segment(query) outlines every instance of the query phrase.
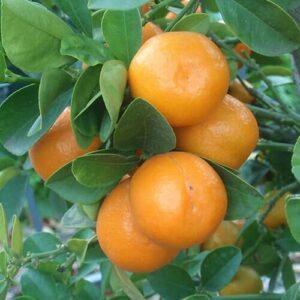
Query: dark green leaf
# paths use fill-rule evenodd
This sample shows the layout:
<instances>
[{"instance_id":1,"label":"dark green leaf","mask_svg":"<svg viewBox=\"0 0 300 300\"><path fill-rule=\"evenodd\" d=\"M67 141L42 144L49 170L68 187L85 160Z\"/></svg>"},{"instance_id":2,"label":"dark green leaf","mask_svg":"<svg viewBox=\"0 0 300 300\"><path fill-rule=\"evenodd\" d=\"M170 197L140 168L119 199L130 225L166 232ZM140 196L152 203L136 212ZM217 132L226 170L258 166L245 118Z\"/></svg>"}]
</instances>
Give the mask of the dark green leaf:
<instances>
[{"instance_id":1,"label":"dark green leaf","mask_svg":"<svg viewBox=\"0 0 300 300\"><path fill-rule=\"evenodd\" d=\"M285 289L288 290L292 285L296 283L295 273L293 269L293 264L289 257L288 256L285 260L285 261L282 268L282 278Z\"/></svg>"},{"instance_id":2,"label":"dark green leaf","mask_svg":"<svg viewBox=\"0 0 300 300\"><path fill-rule=\"evenodd\" d=\"M201 271L201 281L203 288L209 290L214 291L218 291L231 281L234 276L238 270L242 260L242 255L240 249L233 247L227 246L229 247L221 247L216 249L206 256L206 257L202 264Z\"/></svg>"},{"instance_id":3,"label":"dark green leaf","mask_svg":"<svg viewBox=\"0 0 300 300\"><path fill-rule=\"evenodd\" d=\"M184 300L210 300L210 298L208 296L204 295L192 295L194 296L190 296L183 299Z\"/></svg>"},{"instance_id":4,"label":"dark green leaf","mask_svg":"<svg viewBox=\"0 0 300 300\"><path fill-rule=\"evenodd\" d=\"M152 273L147 277L154 291L161 295L164 299L169 300L180 300L185 297L186 297L195 293L195 286L191 278L186 271L178 267L173 265L169 265L157 271Z\"/></svg>"},{"instance_id":5,"label":"dark green leaf","mask_svg":"<svg viewBox=\"0 0 300 300\"><path fill-rule=\"evenodd\" d=\"M94 284L88 281L82 279L76 283L74 294L75 294L74 300L83 300L81 299L90 300L98 300L99 298L99 288Z\"/></svg>"},{"instance_id":6,"label":"dark green leaf","mask_svg":"<svg viewBox=\"0 0 300 300\"><path fill-rule=\"evenodd\" d=\"M92 188L82 185L78 182L76 180L72 172L70 163L59 170L50 177L45 185L54 191L63 198L73 203L78 203L86 205L90 204L95 203L102 199L108 192L112 190L115 184L108 186L97 188Z\"/></svg>"},{"instance_id":7,"label":"dark green leaf","mask_svg":"<svg viewBox=\"0 0 300 300\"><path fill-rule=\"evenodd\" d=\"M101 140L105 142L107 140L114 129L118 119L120 110L122 104L126 86L127 80L127 71L125 65L120 61L114 60L110 60L104 64L100 74L100 87L104 103L108 113L110 122L109 126L105 127L101 126L100 134Z\"/></svg>"},{"instance_id":8,"label":"dark green leaf","mask_svg":"<svg viewBox=\"0 0 300 300\"><path fill-rule=\"evenodd\" d=\"M140 149L150 154L154 154L167 152L175 148L176 142L176 138L173 130L164 117L152 105L145 101L140 99L137 99L130 104L118 123L114 136L114 147L119 150L127 151Z\"/></svg>"},{"instance_id":9,"label":"dark green leaf","mask_svg":"<svg viewBox=\"0 0 300 300\"><path fill-rule=\"evenodd\" d=\"M293 150L292 163L292 171L295 177L299 182L300 180L300 137L299 137L295 145Z\"/></svg>"},{"instance_id":10,"label":"dark green leaf","mask_svg":"<svg viewBox=\"0 0 300 300\"><path fill-rule=\"evenodd\" d=\"M300 243L300 217L299 219L300 211L300 197L298 196L292 196L287 199L285 206L285 210L289 227L293 236L298 243Z\"/></svg>"},{"instance_id":11,"label":"dark green leaf","mask_svg":"<svg viewBox=\"0 0 300 300\"><path fill-rule=\"evenodd\" d=\"M72 85L72 78L69 74L62 70L58 69L53 69L47 71L43 73L40 84L39 89L39 107L40 115L34 123L29 131L28 135L31 136L35 134L43 128L43 124L45 117L51 115L53 120L56 120L65 107L70 104L70 89Z\"/></svg>"},{"instance_id":12,"label":"dark green leaf","mask_svg":"<svg viewBox=\"0 0 300 300\"><path fill-rule=\"evenodd\" d=\"M291 10L297 7L298 5L299 7L299 1L297 0L273 0L271 1L277 4L283 8L288 11L289 10Z\"/></svg>"},{"instance_id":13,"label":"dark green leaf","mask_svg":"<svg viewBox=\"0 0 300 300\"><path fill-rule=\"evenodd\" d=\"M0 82L5 80L5 79L6 63L4 54L0 49Z\"/></svg>"},{"instance_id":14,"label":"dark green leaf","mask_svg":"<svg viewBox=\"0 0 300 300\"><path fill-rule=\"evenodd\" d=\"M24 176L17 176L8 182L4 188L0 190L0 203L2 203L5 211L8 222L10 220L14 214L19 215L23 206L24 199L24 195L27 182L27 178Z\"/></svg>"},{"instance_id":15,"label":"dark green leaf","mask_svg":"<svg viewBox=\"0 0 300 300\"><path fill-rule=\"evenodd\" d=\"M66 36L73 32L63 21L40 4L25 0L2 0L2 40L3 46L8 57L13 64L26 71L36 72L45 71L46 69L59 67L73 61L69 57L63 56L59 53L61 40Z\"/></svg>"},{"instance_id":16,"label":"dark green leaf","mask_svg":"<svg viewBox=\"0 0 300 300\"><path fill-rule=\"evenodd\" d=\"M23 250L23 255L25 256L29 253L41 253L51 251L57 249L57 246L61 245L61 243L58 239L57 237L52 234L46 232L42 232L40 233L36 233L30 236L24 241Z\"/></svg>"},{"instance_id":17,"label":"dark green leaf","mask_svg":"<svg viewBox=\"0 0 300 300\"><path fill-rule=\"evenodd\" d=\"M72 126L78 143L81 147L85 148L90 144L94 137L98 132L100 126L99 123L99 116L101 113L95 105L96 101L99 97L99 92L100 88L99 85L100 67L98 66L87 68L82 74L77 81L73 91L72 100L71 112L72 122Z\"/></svg>"},{"instance_id":18,"label":"dark green leaf","mask_svg":"<svg viewBox=\"0 0 300 300\"><path fill-rule=\"evenodd\" d=\"M1 202L0 205L0 243L7 247L8 243L8 238L7 225L6 214L3 206Z\"/></svg>"},{"instance_id":19,"label":"dark green leaf","mask_svg":"<svg viewBox=\"0 0 300 300\"><path fill-rule=\"evenodd\" d=\"M106 289L108 288L109 284L109 282L112 270L112 265L110 261L104 261L100 263L100 267L102 271L101 270L102 277L100 291L100 295L101 299L105 297Z\"/></svg>"},{"instance_id":20,"label":"dark green leaf","mask_svg":"<svg viewBox=\"0 0 300 300\"><path fill-rule=\"evenodd\" d=\"M65 37L62 41L61 47L60 51L62 55L69 55L90 66L94 66L98 64L103 64L108 58L108 50L98 41L92 39L83 35L73 34Z\"/></svg>"},{"instance_id":21,"label":"dark green leaf","mask_svg":"<svg viewBox=\"0 0 300 300\"><path fill-rule=\"evenodd\" d=\"M37 299L30 297L32 296L29 296L25 295L27 296L20 296L15 298L14 300L35 300Z\"/></svg>"},{"instance_id":22,"label":"dark green leaf","mask_svg":"<svg viewBox=\"0 0 300 300\"><path fill-rule=\"evenodd\" d=\"M286 293L281 299L282 300L298 300L299 294L299 289L300 283L297 283L295 284L291 287L290 287Z\"/></svg>"},{"instance_id":23,"label":"dark green leaf","mask_svg":"<svg viewBox=\"0 0 300 300\"><path fill-rule=\"evenodd\" d=\"M276 56L293 51L300 46L300 30L295 21L283 10L280 7L268 0L216 0L218 6L226 24L228 24L237 35L240 40L256 52L268 56Z\"/></svg>"},{"instance_id":24,"label":"dark green leaf","mask_svg":"<svg viewBox=\"0 0 300 300\"><path fill-rule=\"evenodd\" d=\"M254 215L259 209L263 203L263 197L255 188L251 186L236 175L232 172L225 168L217 164L210 162L221 178L224 183L226 189L229 202L226 217L226 219L230 220L247 218Z\"/></svg>"},{"instance_id":25,"label":"dark green leaf","mask_svg":"<svg viewBox=\"0 0 300 300\"><path fill-rule=\"evenodd\" d=\"M22 275L21 280L21 284L22 292L27 295L31 296L36 299L57 299L58 297L58 293L60 293L56 290L56 286L52 276L48 275L37 270L31 269L29 269Z\"/></svg>"},{"instance_id":26,"label":"dark green leaf","mask_svg":"<svg viewBox=\"0 0 300 300\"><path fill-rule=\"evenodd\" d=\"M72 169L74 175L80 184L90 187L100 187L104 188L115 184L125 175L138 165L139 160L136 156L131 157L127 157L122 155L114 154L98 153L80 157L73 162Z\"/></svg>"},{"instance_id":27,"label":"dark green leaf","mask_svg":"<svg viewBox=\"0 0 300 300\"><path fill-rule=\"evenodd\" d=\"M105 39L109 46L111 52L115 58L121 60L128 66L131 60L141 45L142 39L142 27L140 14L138 9L132 9L134 10L120 11L107 11L104 15L102 22L102 28Z\"/></svg>"},{"instance_id":28,"label":"dark green leaf","mask_svg":"<svg viewBox=\"0 0 300 300\"><path fill-rule=\"evenodd\" d=\"M63 12L69 16L71 20L76 26L80 31L91 37L92 37L92 21L90 12L87 7L87 0L54 0L54 2Z\"/></svg>"},{"instance_id":29,"label":"dark green leaf","mask_svg":"<svg viewBox=\"0 0 300 300\"><path fill-rule=\"evenodd\" d=\"M12 229L11 244L11 248L14 253L20 256L22 254L23 244L23 232L21 224L17 216L15 214L13 217L12 225L13 223Z\"/></svg>"},{"instance_id":30,"label":"dark green leaf","mask_svg":"<svg viewBox=\"0 0 300 300\"><path fill-rule=\"evenodd\" d=\"M89 4L88 5L90 9L102 9L121 10L127 10L131 9L136 8L148 2L149 0L101 0L89 0Z\"/></svg>"},{"instance_id":31,"label":"dark green leaf","mask_svg":"<svg viewBox=\"0 0 300 300\"><path fill-rule=\"evenodd\" d=\"M172 31L186 31L195 32L203 34L205 34L209 31L210 27L210 20L208 15L206 14L192 14L182 18L179 22L178 21L172 29Z\"/></svg>"},{"instance_id":32,"label":"dark green leaf","mask_svg":"<svg viewBox=\"0 0 300 300\"><path fill-rule=\"evenodd\" d=\"M78 228L94 227L95 226L95 222L88 218L82 210L78 205L73 205L65 214L62 219L62 223L65 227Z\"/></svg>"}]
</instances>

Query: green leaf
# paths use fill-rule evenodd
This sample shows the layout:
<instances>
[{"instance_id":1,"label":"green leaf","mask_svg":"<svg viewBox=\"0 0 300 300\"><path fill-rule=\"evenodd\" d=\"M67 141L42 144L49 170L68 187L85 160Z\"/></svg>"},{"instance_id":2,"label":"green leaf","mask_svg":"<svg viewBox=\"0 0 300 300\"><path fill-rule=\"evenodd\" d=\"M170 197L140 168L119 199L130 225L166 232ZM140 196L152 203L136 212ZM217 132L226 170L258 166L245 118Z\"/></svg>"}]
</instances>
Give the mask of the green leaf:
<instances>
[{"instance_id":1,"label":"green leaf","mask_svg":"<svg viewBox=\"0 0 300 300\"><path fill-rule=\"evenodd\" d=\"M114 134L114 147L119 150L124 151L135 150L140 149L150 154L155 154L167 152L175 148L176 144L176 138L173 130L165 118L149 103L141 99L137 99L130 104L122 116L118 124Z\"/></svg>"},{"instance_id":2,"label":"green leaf","mask_svg":"<svg viewBox=\"0 0 300 300\"><path fill-rule=\"evenodd\" d=\"M20 174L20 170L17 168L13 166L11 167L9 167L0 171L0 189L4 187L7 183L9 181L13 178Z\"/></svg>"},{"instance_id":3,"label":"green leaf","mask_svg":"<svg viewBox=\"0 0 300 300\"><path fill-rule=\"evenodd\" d=\"M172 29L172 31L186 31L195 32L203 34L207 34L210 28L210 20L208 15L203 13L199 14L192 14L184 17L180 20L175 25Z\"/></svg>"},{"instance_id":4,"label":"green leaf","mask_svg":"<svg viewBox=\"0 0 300 300\"><path fill-rule=\"evenodd\" d=\"M84 299L89 300L98 300L99 298L99 287L98 287L94 284L86 280L81 279L76 283L75 288L74 294L75 294L74 300L80 300Z\"/></svg>"},{"instance_id":5,"label":"green leaf","mask_svg":"<svg viewBox=\"0 0 300 300\"><path fill-rule=\"evenodd\" d=\"M66 106L68 106L70 102L70 97L72 82L73 81L71 76L63 70L57 69L53 69L51 70L45 71L42 75L39 88L39 108L40 116L36 120L29 131L28 135L31 136L35 134L43 128L43 123L45 118L47 118L47 115L51 115L53 120L56 120Z\"/></svg>"},{"instance_id":6,"label":"green leaf","mask_svg":"<svg viewBox=\"0 0 300 300\"><path fill-rule=\"evenodd\" d=\"M5 80L5 72L7 67L6 64L5 56L3 52L2 51L1 49L0 51L0 82Z\"/></svg>"},{"instance_id":7,"label":"green leaf","mask_svg":"<svg viewBox=\"0 0 300 300\"><path fill-rule=\"evenodd\" d=\"M263 197L255 188L251 186L236 175L232 172L225 168L215 163L209 162L220 176L225 186L227 192L228 200L228 205L226 217L227 220L231 220L248 218L254 215L259 209L263 203Z\"/></svg>"},{"instance_id":8,"label":"green leaf","mask_svg":"<svg viewBox=\"0 0 300 300\"><path fill-rule=\"evenodd\" d=\"M90 67L85 70L78 79L75 85L72 97L71 114L72 123L72 127L76 137L77 142L83 149L90 145L95 135L97 135L100 127L99 121L99 117L102 113L97 109L96 102L100 95L98 94L100 89L99 84L100 66L96 66L94 67Z\"/></svg>"},{"instance_id":9,"label":"green leaf","mask_svg":"<svg viewBox=\"0 0 300 300\"><path fill-rule=\"evenodd\" d=\"M59 53L61 40L66 36L73 32L59 17L49 11L40 4L25 0L2 0L2 42L6 53L11 62L18 67L24 70L32 72L40 72L50 68L56 68L71 62L73 60L67 56L63 56Z\"/></svg>"},{"instance_id":10,"label":"green leaf","mask_svg":"<svg viewBox=\"0 0 300 300\"><path fill-rule=\"evenodd\" d=\"M300 211L300 196L292 196L287 199L285 206L285 210L289 227L291 231L292 235L299 244L300 242L300 221L299 217Z\"/></svg>"},{"instance_id":11,"label":"green leaf","mask_svg":"<svg viewBox=\"0 0 300 300\"><path fill-rule=\"evenodd\" d=\"M5 276L6 276L7 272L7 255L5 251L6 250L2 250L0 253L0 274L1 274Z\"/></svg>"},{"instance_id":12,"label":"green leaf","mask_svg":"<svg viewBox=\"0 0 300 300\"><path fill-rule=\"evenodd\" d=\"M240 40L256 52L263 55L270 56L276 56L293 51L300 46L300 29L294 20L283 10L279 6L268 0L216 0L218 6L226 24L228 24L236 34Z\"/></svg>"},{"instance_id":13,"label":"green leaf","mask_svg":"<svg viewBox=\"0 0 300 300\"><path fill-rule=\"evenodd\" d=\"M202 264L201 271L201 283L204 289L212 291L218 291L231 281L234 276L237 272L240 265L242 261L242 255L241 250L235 247L228 246L222 247L216 249L207 255Z\"/></svg>"},{"instance_id":14,"label":"green leaf","mask_svg":"<svg viewBox=\"0 0 300 300\"><path fill-rule=\"evenodd\" d=\"M65 37L62 41L60 52L63 55L69 55L90 66L94 66L98 64L103 64L107 60L109 56L108 51L100 42L92 39L86 36L77 34L73 34Z\"/></svg>"},{"instance_id":15,"label":"green leaf","mask_svg":"<svg viewBox=\"0 0 300 300\"><path fill-rule=\"evenodd\" d=\"M298 181L300 182L300 137L298 138L293 150L292 161L292 172L297 180Z\"/></svg>"},{"instance_id":16,"label":"green leaf","mask_svg":"<svg viewBox=\"0 0 300 300\"><path fill-rule=\"evenodd\" d=\"M57 299L58 297L58 293L59 293L56 288L55 282L52 276L46 274L34 269L29 269L22 275L21 280L21 285L22 291L23 293L32 297L36 299Z\"/></svg>"},{"instance_id":17,"label":"green leaf","mask_svg":"<svg viewBox=\"0 0 300 300\"><path fill-rule=\"evenodd\" d=\"M2 299L4 300L8 298L6 298L7 294L8 286L8 282L6 280L2 280L1 282L0 280L0 299L2 300Z\"/></svg>"},{"instance_id":18,"label":"green leaf","mask_svg":"<svg viewBox=\"0 0 300 300\"><path fill-rule=\"evenodd\" d=\"M84 261L85 257L88 247L89 242L86 240L81 239L77 239L71 238L73 239L68 240L67 245L68 249L72 252L73 252L79 257L81 265Z\"/></svg>"},{"instance_id":19,"label":"green leaf","mask_svg":"<svg viewBox=\"0 0 300 300\"><path fill-rule=\"evenodd\" d=\"M80 157L73 161L72 170L74 175L78 182L88 187L100 187L104 188L108 186L114 185L125 175L137 166L139 162L138 158L134 156L128 157L122 155L116 154L99 153L87 155Z\"/></svg>"},{"instance_id":20,"label":"green leaf","mask_svg":"<svg viewBox=\"0 0 300 300\"><path fill-rule=\"evenodd\" d=\"M208 296L204 295L194 295L187 297L182 300L210 300L210 298Z\"/></svg>"},{"instance_id":21,"label":"green leaf","mask_svg":"<svg viewBox=\"0 0 300 300\"><path fill-rule=\"evenodd\" d=\"M75 204L66 212L61 221L64 226L64 227L79 228L95 227L95 222L88 218L81 208L77 205Z\"/></svg>"},{"instance_id":22,"label":"green leaf","mask_svg":"<svg viewBox=\"0 0 300 300\"><path fill-rule=\"evenodd\" d=\"M3 206L1 202L0 205L0 243L1 243L5 246L9 245L8 244L8 239L7 224L5 211Z\"/></svg>"},{"instance_id":23,"label":"green leaf","mask_svg":"<svg viewBox=\"0 0 300 300\"><path fill-rule=\"evenodd\" d=\"M293 269L293 264L289 257L288 256L285 260L285 261L282 268L282 278L285 289L288 290L292 285L296 283L295 273Z\"/></svg>"},{"instance_id":24,"label":"green leaf","mask_svg":"<svg viewBox=\"0 0 300 300\"><path fill-rule=\"evenodd\" d=\"M54 0L54 2L63 12L69 16L71 20L76 26L80 31L91 37L92 37L92 20L90 12L88 8L87 7L87 0Z\"/></svg>"},{"instance_id":25,"label":"green leaf","mask_svg":"<svg viewBox=\"0 0 300 300\"><path fill-rule=\"evenodd\" d=\"M62 94L59 98L58 102L55 101L55 105L45 113L43 119L43 128L35 134L30 136L26 136L33 124L39 116L38 97L38 85L30 85L19 90L9 96L0 106L0 140L5 148L14 154L20 156L26 153L41 137L52 126L56 119L59 112L58 110L63 108L70 100L70 90Z\"/></svg>"},{"instance_id":26,"label":"green leaf","mask_svg":"<svg viewBox=\"0 0 300 300\"><path fill-rule=\"evenodd\" d=\"M37 299L30 297L32 296L26 296L28 295L24 296L20 296L15 298L15 300L35 300Z\"/></svg>"},{"instance_id":27,"label":"green leaf","mask_svg":"<svg viewBox=\"0 0 300 300\"><path fill-rule=\"evenodd\" d=\"M100 299L102 299L105 297L106 291L109 285L109 282L112 270L112 265L110 261L104 261L100 263L101 274L102 274L100 290Z\"/></svg>"},{"instance_id":28,"label":"green leaf","mask_svg":"<svg viewBox=\"0 0 300 300\"><path fill-rule=\"evenodd\" d=\"M297 283L295 284L291 287L290 287L286 293L281 299L282 300L298 300L299 296L299 289L300 283Z\"/></svg>"},{"instance_id":29,"label":"green leaf","mask_svg":"<svg viewBox=\"0 0 300 300\"><path fill-rule=\"evenodd\" d=\"M27 177L23 176L17 176L9 181L5 186L4 188L0 190L0 202L3 206L6 214L6 217L8 221L9 222L14 214L19 215L23 206L24 199L24 195L27 182Z\"/></svg>"},{"instance_id":30,"label":"green leaf","mask_svg":"<svg viewBox=\"0 0 300 300\"><path fill-rule=\"evenodd\" d=\"M100 74L100 87L104 103L108 113L109 119L109 126L101 126L100 133L101 140L104 142L108 139L115 127L119 116L120 109L122 104L126 86L127 80L127 71L125 65L120 61L114 60L110 60L104 64Z\"/></svg>"},{"instance_id":31,"label":"green leaf","mask_svg":"<svg viewBox=\"0 0 300 300\"><path fill-rule=\"evenodd\" d=\"M105 39L109 46L111 52L115 58L121 60L128 66L131 60L141 45L142 39L142 27L140 14L138 9L132 9L134 10L120 11L107 11L104 15L102 22L102 28Z\"/></svg>"},{"instance_id":32,"label":"green leaf","mask_svg":"<svg viewBox=\"0 0 300 300\"><path fill-rule=\"evenodd\" d=\"M148 275L147 279L148 279L154 291L161 295L164 299L169 300L180 300L186 297L195 293L195 286L191 278L186 271L176 266L172 265L169 265L165 267Z\"/></svg>"},{"instance_id":33,"label":"green leaf","mask_svg":"<svg viewBox=\"0 0 300 300\"><path fill-rule=\"evenodd\" d=\"M148 2L150 0L89 0L89 1L88 5L90 9L101 9L120 10L127 10L131 9L136 8Z\"/></svg>"},{"instance_id":34,"label":"green leaf","mask_svg":"<svg viewBox=\"0 0 300 300\"><path fill-rule=\"evenodd\" d=\"M11 241L11 248L14 253L20 256L22 254L23 244L23 232L21 224L17 216L15 215L14 214L12 224L13 222Z\"/></svg>"},{"instance_id":35,"label":"green leaf","mask_svg":"<svg viewBox=\"0 0 300 300\"><path fill-rule=\"evenodd\" d=\"M299 1L297 0L273 0L271 1L277 4L286 10L286 11L291 10L297 7L298 5L299 7Z\"/></svg>"},{"instance_id":36,"label":"green leaf","mask_svg":"<svg viewBox=\"0 0 300 300\"><path fill-rule=\"evenodd\" d=\"M136 287L128 277L124 271L115 266L113 266L112 271L115 276L118 280L120 285L121 285L122 289L127 296L131 299L140 300L145 300L145 299L138 289Z\"/></svg>"},{"instance_id":37,"label":"green leaf","mask_svg":"<svg viewBox=\"0 0 300 300\"><path fill-rule=\"evenodd\" d=\"M52 175L46 182L46 186L51 189L55 192L60 196L68 201L73 203L77 203L87 205L95 203L102 199L106 194L112 190L115 184L108 186L96 188L91 188L83 185L78 182L75 178L72 172L72 164L70 163L65 166Z\"/></svg>"},{"instance_id":38,"label":"green leaf","mask_svg":"<svg viewBox=\"0 0 300 300\"><path fill-rule=\"evenodd\" d=\"M57 248L57 246L61 245L60 241L57 237L52 234L45 232L39 232L41 233L36 233L26 238L24 242L23 249L23 255L25 256L29 253L42 253L54 250L58 249Z\"/></svg>"}]
</instances>

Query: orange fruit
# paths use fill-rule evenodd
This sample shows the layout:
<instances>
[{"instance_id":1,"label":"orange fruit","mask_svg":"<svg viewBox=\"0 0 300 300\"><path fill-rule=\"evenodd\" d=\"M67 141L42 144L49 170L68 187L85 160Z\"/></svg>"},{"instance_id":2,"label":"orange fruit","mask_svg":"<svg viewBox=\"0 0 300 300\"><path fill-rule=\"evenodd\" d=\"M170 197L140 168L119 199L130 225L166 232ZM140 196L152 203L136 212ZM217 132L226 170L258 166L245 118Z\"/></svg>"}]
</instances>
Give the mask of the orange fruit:
<instances>
[{"instance_id":1,"label":"orange fruit","mask_svg":"<svg viewBox=\"0 0 300 300\"><path fill-rule=\"evenodd\" d=\"M63 166L79 156L95 150L99 148L101 144L100 138L94 138L91 144L86 149L81 149L78 145L71 126L70 107L67 107L61 114L45 135L30 149L29 154L33 167L35 170L43 180L47 180L50 176Z\"/></svg>"},{"instance_id":2,"label":"orange fruit","mask_svg":"<svg viewBox=\"0 0 300 300\"><path fill-rule=\"evenodd\" d=\"M145 24L142 29L142 44L143 44L149 39L152 37L157 35L163 33L163 30L159 27L153 23L151 22L149 22Z\"/></svg>"},{"instance_id":3,"label":"orange fruit","mask_svg":"<svg viewBox=\"0 0 300 300\"><path fill-rule=\"evenodd\" d=\"M232 281L219 292L221 296L230 295L255 294L259 293L263 288L262 282L261 279L255 270L249 267L241 266Z\"/></svg>"},{"instance_id":4,"label":"orange fruit","mask_svg":"<svg viewBox=\"0 0 300 300\"><path fill-rule=\"evenodd\" d=\"M225 188L223 183L218 175L210 165L200 158L190 153L178 152L171 152L164 154L156 155L148 160L140 167L136 171L132 176L130 190L130 199L133 214L137 224L146 235L154 241L163 245L180 249L199 244L208 238L216 229L223 219L227 208L227 197Z\"/></svg>"},{"instance_id":5,"label":"orange fruit","mask_svg":"<svg viewBox=\"0 0 300 300\"><path fill-rule=\"evenodd\" d=\"M209 239L202 244L201 247L202 250L212 250L216 248L228 245L235 245L236 241L238 240L239 232L240 231L237 225L234 223L230 221L223 221L219 226L215 232L209 237Z\"/></svg>"},{"instance_id":6,"label":"orange fruit","mask_svg":"<svg viewBox=\"0 0 300 300\"><path fill-rule=\"evenodd\" d=\"M231 95L242 102L246 104L250 104L255 101L255 99L242 84L238 79L234 79L230 84L229 89L229 94ZM245 84L249 85L251 84L246 81L245 80Z\"/></svg>"},{"instance_id":7,"label":"orange fruit","mask_svg":"<svg viewBox=\"0 0 300 300\"><path fill-rule=\"evenodd\" d=\"M145 14L150 11L151 8L149 4L144 4L141 9L142 13Z\"/></svg>"},{"instance_id":8,"label":"orange fruit","mask_svg":"<svg viewBox=\"0 0 300 300\"><path fill-rule=\"evenodd\" d=\"M136 225L131 210L129 198L130 179L126 179L117 186L106 198L101 206L98 216L96 226L99 243L103 251L114 264L127 271L136 272L152 272L168 263L177 255L178 251L173 249L156 244L141 232Z\"/></svg>"},{"instance_id":9,"label":"orange fruit","mask_svg":"<svg viewBox=\"0 0 300 300\"><path fill-rule=\"evenodd\" d=\"M223 99L228 89L229 83L229 71L227 62L224 56L218 47L209 39L205 36L197 33L187 32L166 32L152 38L140 48L134 57L129 67L129 85L133 96L143 98L158 109L174 127L182 126L195 125L216 107Z\"/></svg>"},{"instance_id":10,"label":"orange fruit","mask_svg":"<svg viewBox=\"0 0 300 300\"><path fill-rule=\"evenodd\" d=\"M174 20L175 19L177 15L173 12L169 12L167 13L165 18L168 20Z\"/></svg>"},{"instance_id":11,"label":"orange fruit","mask_svg":"<svg viewBox=\"0 0 300 300\"><path fill-rule=\"evenodd\" d=\"M229 95L227 95L211 114L204 120L197 125L179 128L175 128L177 140L177 148L184 151L191 152L231 168L237 169L243 164L257 144L259 136L259 129L255 118L251 111L241 102Z\"/></svg>"},{"instance_id":12,"label":"orange fruit","mask_svg":"<svg viewBox=\"0 0 300 300\"><path fill-rule=\"evenodd\" d=\"M285 203L286 199L290 194L291 193L286 193L277 201L275 205L264 220L264 224L270 229L275 229L282 225L287 225L287 221L285 213ZM267 201L274 193L275 192L270 192L270 193L266 195Z\"/></svg>"},{"instance_id":13,"label":"orange fruit","mask_svg":"<svg viewBox=\"0 0 300 300\"><path fill-rule=\"evenodd\" d=\"M252 51L248 46L247 47L244 43L240 42L235 45L234 50L241 56L245 58L247 58L247 56L250 56L252 52ZM242 63L240 62L238 62L238 66L239 68L242 67Z\"/></svg>"}]
</instances>

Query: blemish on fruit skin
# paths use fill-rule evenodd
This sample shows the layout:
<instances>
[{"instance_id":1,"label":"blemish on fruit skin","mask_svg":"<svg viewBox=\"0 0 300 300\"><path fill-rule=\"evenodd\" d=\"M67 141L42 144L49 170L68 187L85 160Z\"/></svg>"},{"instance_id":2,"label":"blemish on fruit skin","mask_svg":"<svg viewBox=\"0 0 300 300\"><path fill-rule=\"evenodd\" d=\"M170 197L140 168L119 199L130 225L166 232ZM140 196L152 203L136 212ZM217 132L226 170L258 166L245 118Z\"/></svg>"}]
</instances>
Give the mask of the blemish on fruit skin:
<instances>
[{"instance_id":1,"label":"blemish on fruit skin","mask_svg":"<svg viewBox=\"0 0 300 300\"><path fill-rule=\"evenodd\" d=\"M189 190L191 191L195 190L194 189L192 185L189 185Z\"/></svg>"}]
</instances>

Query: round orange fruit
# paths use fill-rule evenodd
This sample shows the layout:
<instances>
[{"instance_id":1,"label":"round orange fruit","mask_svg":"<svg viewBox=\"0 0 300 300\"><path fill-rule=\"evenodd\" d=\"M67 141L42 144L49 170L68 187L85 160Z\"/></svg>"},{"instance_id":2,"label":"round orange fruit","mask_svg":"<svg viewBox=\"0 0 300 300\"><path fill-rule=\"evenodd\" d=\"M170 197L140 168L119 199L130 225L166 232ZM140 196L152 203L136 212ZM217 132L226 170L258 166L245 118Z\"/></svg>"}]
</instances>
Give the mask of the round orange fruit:
<instances>
[{"instance_id":1,"label":"round orange fruit","mask_svg":"<svg viewBox=\"0 0 300 300\"><path fill-rule=\"evenodd\" d=\"M228 94L210 115L200 123L194 126L175 128L178 149L184 151L193 153L234 169L238 169L246 160L255 147L259 137L259 129L255 118L251 111L242 103Z\"/></svg>"},{"instance_id":2,"label":"round orange fruit","mask_svg":"<svg viewBox=\"0 0 300 300\"><path fill-rule=\"evenodd\" d=\"M134 57L129 67L129 85L133 96L143 98L155 107L165 116L172 126L176 127L181 126L195 125L208 115L222 100L226 94L229 84L229 71L227 62L224 56L218 47L209 39L205 36L197 33L189 32L166 32L152 38L140 48Z\"/></svg>"},{"instance_id":3,"label":"round orange fruit","mask_svg":"<svg viewBox=\"0 0 300 300\"><path fill-rule=\"evenodd\" d=\"M72 130L71 124L70 107L67 107L61 114L46 134L30 149L29 154L34 169L43 180L47 180L50 176L63 166L77 157L92 151L96 150L101 146L101 142L99 138L94 138L91 144L86 149L81 149L77 143L75 136Z\"/></svg>"},{"instance_id":4,"label":"round orange fruit","mask_svg":"<svg viewBox=\"0 0 300 300\"><path fill-rule=\"evenodd\" d=\"M163 33L163 30L159 27L153 23L151 22L149 22L145 24L142 29L142 44L143 44L152 37L160 34Z\"/></svg>"},{"instance_id":5,"label":"round orange fruit","mask_svg":"<svg viewBox=\"0 0 300 300\"><path fill-rule=\"evenodd\" d=\"M223 183L218 175L210 165L200 158L192 154L181 152L171 152L164 154L156 155L148 160L140 167L136 171L132 176L130 190L130 199L133 214L137 224L145 234L156 242L163 245L180 249L199 244L208 238L216 229L223 220L227 207L227 197L225 188Z\"/></svg>"},{"instance_id":6,"label":"round orange fruit","mask_svg":"<svg viewBox=\"0 0 300 300\"><path fill-rule=\"evenodd\" d=\"M231 95L242 102L246 104L250 104L255 101L255 99L242 84L238 79L234 79L230 84L229 89L229 94ZM251 84L246 81L245 80L245 84L249 85Z\"/></svg>"},{"instance_id":7,"label":"round orange fruit","mask_svg":"<svg viewBox=\"0 0 300 300\"><path fill-rule=\"evenodd\" d=\"M126 179L119 184L107 197L101 206L97 220L97 234L100 245L103 251L114 264L127 271L134 272L152 272L170 262L177 254L178 250L173 249L159 245L154 242L142 233L136 225L131 210L129 198L130 179Z\"/></svg>"}]
</instances>

